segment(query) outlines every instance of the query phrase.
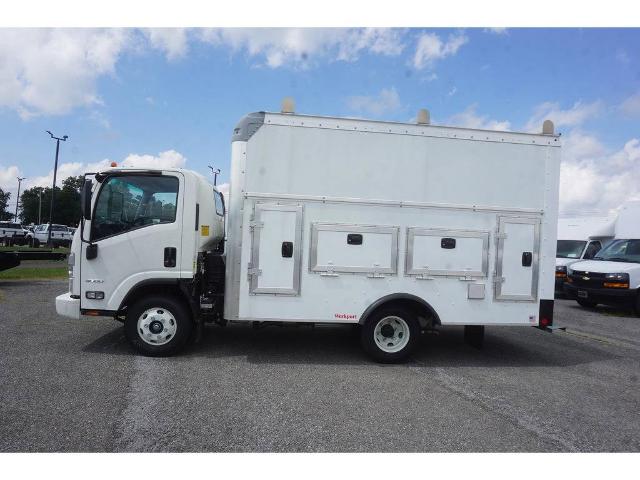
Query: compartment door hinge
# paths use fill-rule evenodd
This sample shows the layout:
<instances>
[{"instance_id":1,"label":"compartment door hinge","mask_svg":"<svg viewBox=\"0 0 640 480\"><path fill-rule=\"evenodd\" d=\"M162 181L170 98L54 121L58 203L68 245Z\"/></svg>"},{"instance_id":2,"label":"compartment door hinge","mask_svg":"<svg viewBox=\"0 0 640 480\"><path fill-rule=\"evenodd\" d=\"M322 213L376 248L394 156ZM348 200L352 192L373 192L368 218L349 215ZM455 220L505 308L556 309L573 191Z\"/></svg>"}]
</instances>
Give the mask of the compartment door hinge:
<instances>
[{"instance_id":1,"label":"compartment door hinge","mask_svg":"<svg viewBox=\"0 0 640 480\"><path fill-rule=\"evenodd\" d=\"M254 276L259 276L262 274L262 270L259 269L254 267L253 266L251 263L249 263L247 273L249 277Z\"/></svg>"}]
</instances>

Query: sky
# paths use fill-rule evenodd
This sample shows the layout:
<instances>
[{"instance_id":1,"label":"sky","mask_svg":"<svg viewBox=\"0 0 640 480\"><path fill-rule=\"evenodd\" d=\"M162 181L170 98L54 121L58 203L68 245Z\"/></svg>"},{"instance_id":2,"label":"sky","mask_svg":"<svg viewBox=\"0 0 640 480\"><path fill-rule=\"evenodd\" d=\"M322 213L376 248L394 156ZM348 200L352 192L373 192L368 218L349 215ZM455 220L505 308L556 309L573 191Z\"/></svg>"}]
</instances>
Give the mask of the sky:
<instances>
[{"instance_id":1,"label":"sky","mask_svg":"<svg viewBox=\"0 0 640 480\"><path fill-rule=\"evenodd\" d=\"M222 170L219 183L228 183L230 167L230 140L233 127L247 112L279 111L282 98L292 96L299 113L413 122L420 107L430 109L432 123L489 129L540 132L544 118L553 120L563 142L560 197L560 213L566 215L608 214L626 201L640 197L640 29L443 29L439 28L385 29L274 29L0 29L0 188L11 192L14 209L18 175L25 178L21 188L52 184L55 145L45 130L70 137L60 149L58 179L104 168L114 161L121 165L152 167L182 166L209 175L208 164Z\"/></svg>"}]
</instances>

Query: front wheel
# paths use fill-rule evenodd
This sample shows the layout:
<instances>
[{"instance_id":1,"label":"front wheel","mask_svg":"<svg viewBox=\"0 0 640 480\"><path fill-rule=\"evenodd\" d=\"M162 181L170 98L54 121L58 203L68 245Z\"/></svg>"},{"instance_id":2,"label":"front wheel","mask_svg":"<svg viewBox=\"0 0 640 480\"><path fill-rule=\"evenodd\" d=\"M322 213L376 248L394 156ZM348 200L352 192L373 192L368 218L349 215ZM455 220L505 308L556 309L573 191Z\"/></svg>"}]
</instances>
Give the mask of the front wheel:
<instances>
[{"instance_id":1,"label":"front wheel","mask_svg":"<svg viewBox=\"0 0 640 480\"><path fill-rule=\"evenodd\" d=\"M417 342L420 332L420 327L417 318L407 309L392 307L385 307L373 313L361 328L361 342L365 351L378 362L385 363L396 363L405 360L412 352Z\"/></svg>"},{"instance_id":2,"label":"front wheel","mask_svg":"<svg viewBox=\"0 0 640 480\"><path fill-rule=\"evenodd\" d=\"M189 310L184 304L174 297L153 295L140 300L128 309L125 321L125 331L127 339L138 352L151 356L168 356L176 353L183 348L190 336L193 324Z\"/></svg>"}]
</instances>

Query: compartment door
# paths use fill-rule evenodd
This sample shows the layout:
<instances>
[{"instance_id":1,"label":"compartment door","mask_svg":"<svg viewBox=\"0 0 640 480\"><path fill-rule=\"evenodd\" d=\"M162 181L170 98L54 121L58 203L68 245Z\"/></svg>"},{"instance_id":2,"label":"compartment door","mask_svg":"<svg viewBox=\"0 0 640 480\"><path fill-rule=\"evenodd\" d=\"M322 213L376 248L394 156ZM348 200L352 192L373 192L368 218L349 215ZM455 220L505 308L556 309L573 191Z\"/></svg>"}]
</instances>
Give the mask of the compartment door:
<instances>
[{"instance_id":1,"label":"compartment door","mask_svg":"<svg viewBox=\"0 0 640 480\"><path fill-rule=\"evenodd\" d=\"M499 216L498 224L495 287L495 300L504 301L537 301L539 259L539 241L540 219L528 217L515 217Z\"/></svg>"},{"instance_id":2,"label":"compartment door","mask_svg":"<svg viewBox=\"0 0 640 480\"><path fill-rule=\"evenodd\" d=\"M300 268L302 245L302 217L303 207L299 205L265 204L255 204L252 241L252 258L249 268L250 294L267 294L298 295L300 291Z\"/></svg>"}]
</instances>

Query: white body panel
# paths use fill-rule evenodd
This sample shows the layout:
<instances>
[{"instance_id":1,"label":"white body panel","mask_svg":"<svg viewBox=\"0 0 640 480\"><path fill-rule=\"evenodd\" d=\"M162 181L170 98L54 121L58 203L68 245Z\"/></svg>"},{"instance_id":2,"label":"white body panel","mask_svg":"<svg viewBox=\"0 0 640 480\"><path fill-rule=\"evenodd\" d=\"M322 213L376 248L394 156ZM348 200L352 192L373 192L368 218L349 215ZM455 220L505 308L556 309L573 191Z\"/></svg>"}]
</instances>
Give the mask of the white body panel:
<instances>
[{"instance_id":1,"label":"white body panel","mask_svg":"<svg viewBox=\"0 0 640 480\"><path fill-rule=\"evenodd\" d=\"M538 324L539 299L553 299L553 277L556 242L559 163L559 142L556 137L496 132L266 113L263 125L246 141L233 141L230 194L225 317L230 320L260 320L357 322L368 307L381 298L397 293L414 295L430 303L443 324L488 324L521 325ZM287 292L256 292L251 285L260 285L263 265L270 269L284 258L266 259L267 253L261 251L257 265L255 261L255 229L271 229L254 216L266 205L280 205L302 210L301 241L293 244L300 261L300 282ZM290 240L291 233L283 230L278 239L277 227L268 234L274 236L270 254L280 258L280 243ZM520 265L525 250L534 257L531 268ZM504 243L498 241L500 218L506 227ZM361 234L362 244L349 244L349 234ZM440 244L446 239L455 239L456 248L445 248ZM500 288L495 288L499 270L505 279ZM291 279L291 266L282 271L283 278Z\"/></svg>"},{"instance_id":2,"label":"white body panel","mask_svg":"<svg viewBox=\"0 0 640 480\"><path fill-rule=\"evenodd\" d=\"M614 237L613 228L608 226L616 219L609 217L590 217L562 217L558 219L558 240L566 240L585 241L584 247L578 256L572 258L556 257L556 267L567 267L583 259L588 250L589 246L593 241L596 245L603 246Z\"/></svg>"}]
</instances>

